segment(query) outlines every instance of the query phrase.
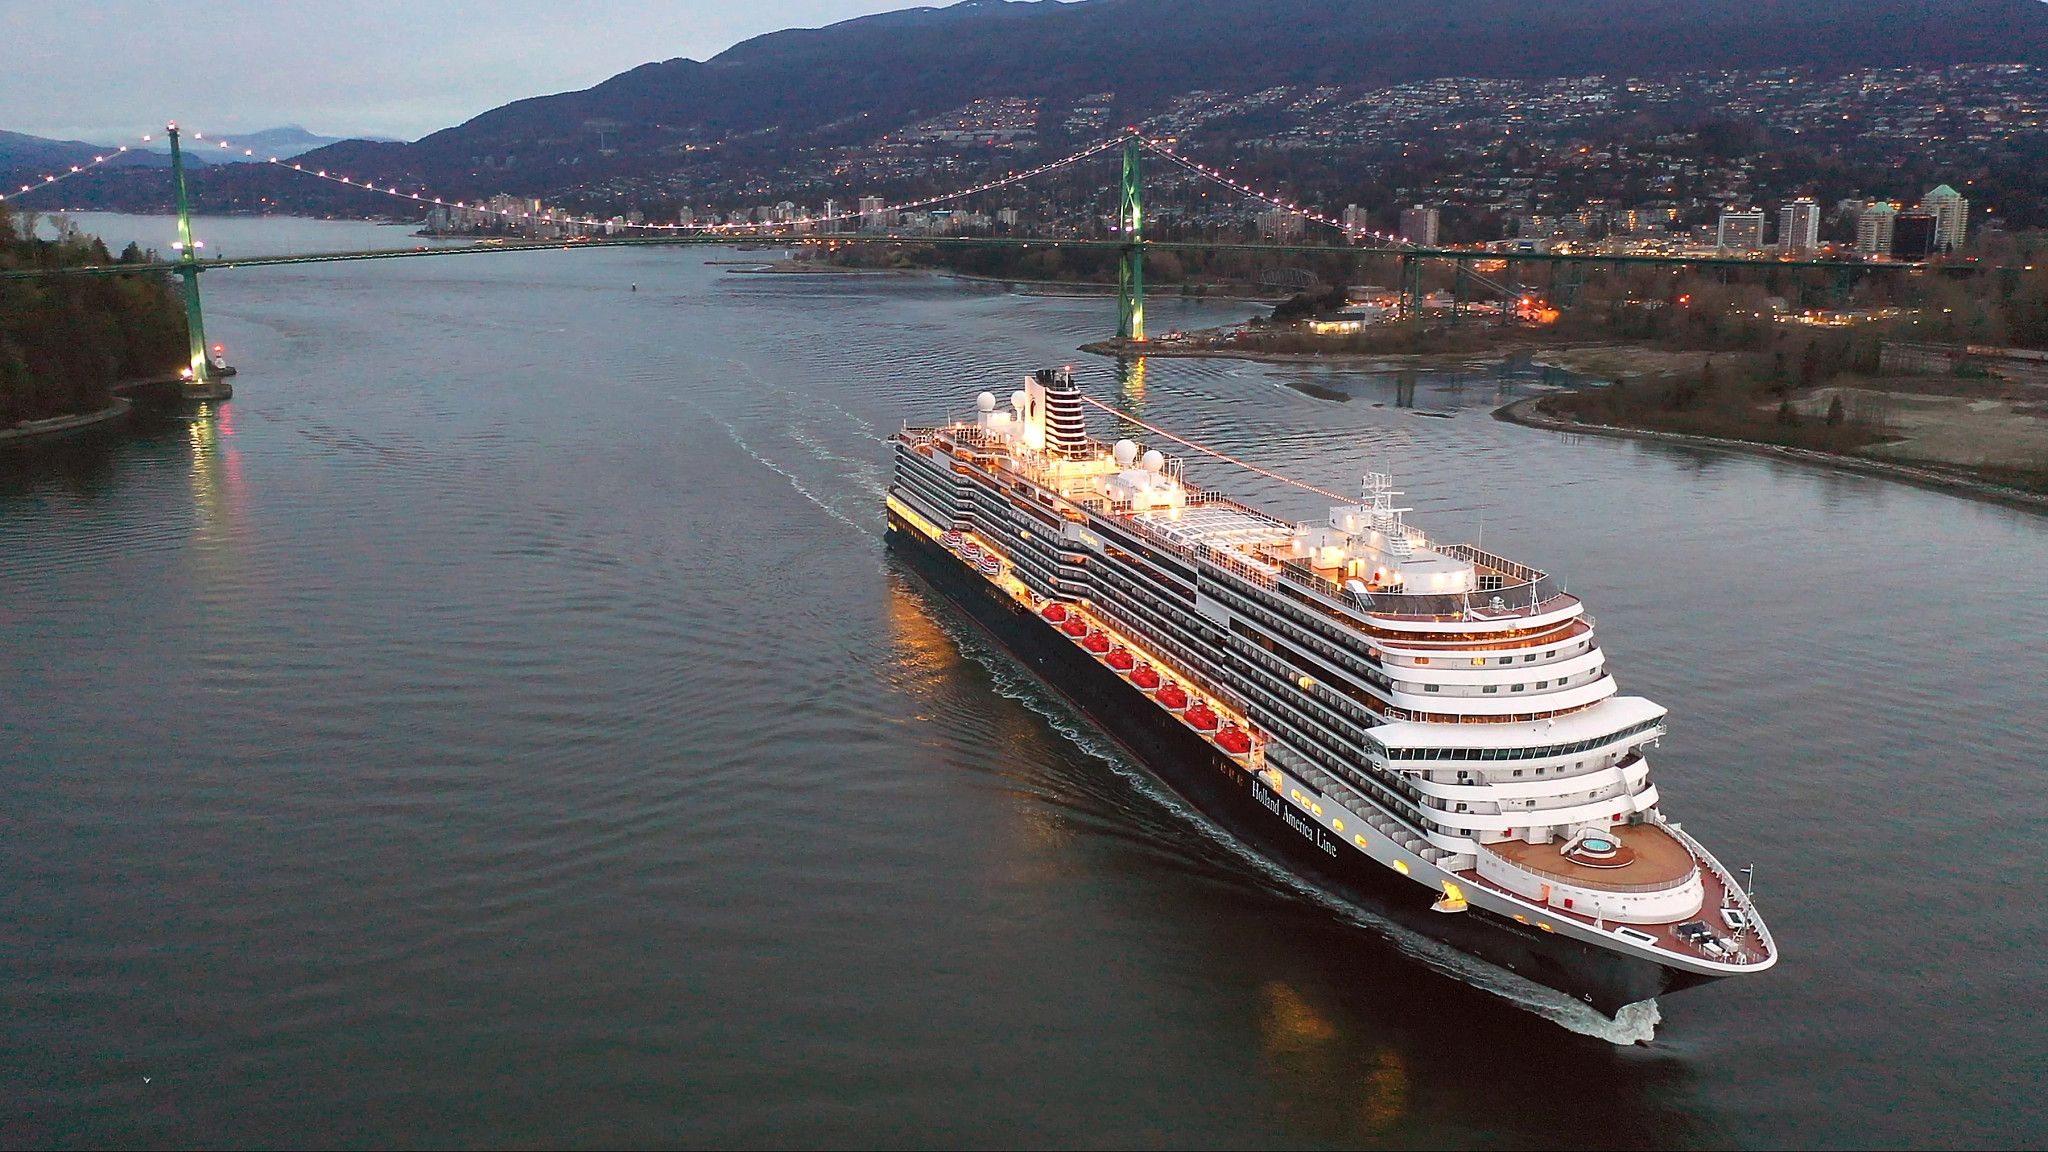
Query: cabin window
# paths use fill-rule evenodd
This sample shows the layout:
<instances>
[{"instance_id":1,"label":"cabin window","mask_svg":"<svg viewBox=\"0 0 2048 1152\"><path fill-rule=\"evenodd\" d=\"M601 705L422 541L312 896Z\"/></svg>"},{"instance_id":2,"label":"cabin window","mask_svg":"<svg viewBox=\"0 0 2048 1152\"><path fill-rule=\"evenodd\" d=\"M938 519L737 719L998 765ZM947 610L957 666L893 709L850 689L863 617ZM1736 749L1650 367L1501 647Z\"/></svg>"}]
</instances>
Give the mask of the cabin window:
<instances>
[{"instance_id":1,"label":"cabin window","mask_svg":"<svg viewBox=\"0 0 2048 1152\"><path fill-rule=\"evenodd\" d=\"M1487 685L1482 689L1486 693L1497 693L1499 689L1499 685Z\"/></svg>"},{"instance_id":2,"label":"cabin window","mask_svg":"<svg viewBox=\"0 0 2048 1152\"><path fill-rule=\"evenodd\" d=\"M1513 776L1518 778L1524 776L1524 770L1520 769L1513 770Z\"/></svg>"},{"instance_id":3,"label":"cabin window","mask_svg":"<svg viewBox=\"0 0 2048 1152\"><path fill-rule=\"evenodd\" d=\"M1537 681L1534 686L1540 690L1548 687L1548 681Z\"/></svg>"},{"instance_id":4,"label":"cabin window","mask_svg":"<svg viewBox=\"0 0 2048 1152\"><path fill-rule=\"evenodd\" d=\"M1526 685L1522 683L1517 683L1512 686L1512 691L1517 692L1525 691Z\"/></svg>"},{"instance_id":5,"label":"cabin window","mask_svg":"<svg viewBox=\"0 0 2048 1152\"><path fill-rule=\"evenodd\" d=\"M1424 685L1424 690L1427 692L1439 692L1441 686L1433 683Z\"/></svg>"}]
</instances>

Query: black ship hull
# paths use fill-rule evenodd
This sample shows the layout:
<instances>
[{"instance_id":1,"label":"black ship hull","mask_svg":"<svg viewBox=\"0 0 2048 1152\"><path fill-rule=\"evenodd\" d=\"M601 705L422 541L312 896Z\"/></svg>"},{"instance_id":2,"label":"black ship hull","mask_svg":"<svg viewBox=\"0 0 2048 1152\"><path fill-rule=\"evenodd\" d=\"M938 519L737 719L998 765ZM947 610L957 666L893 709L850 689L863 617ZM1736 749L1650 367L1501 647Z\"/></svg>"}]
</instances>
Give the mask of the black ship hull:
<instances>
[{"instance_id":1,"label":"black ship hull","mask_svg":"<svg viewBox=\"0 0 2048 1152\"><path fill-rule=\"evenodd\" d=\"M887 538L891 547L923 581L961 607L1031 672L1124 746L1163 783L1254 850L1317 887L1533 981L1581 1000L1612 1016L1624 1006L1712 979L1536 929L1475 906L1462 913L1434 913L1436 892L1329 838L1282 803L1265 784L1203 740L1121 677L1065 639L928 536L900 522L892 510Z\"/></svg>"}]
</instances>

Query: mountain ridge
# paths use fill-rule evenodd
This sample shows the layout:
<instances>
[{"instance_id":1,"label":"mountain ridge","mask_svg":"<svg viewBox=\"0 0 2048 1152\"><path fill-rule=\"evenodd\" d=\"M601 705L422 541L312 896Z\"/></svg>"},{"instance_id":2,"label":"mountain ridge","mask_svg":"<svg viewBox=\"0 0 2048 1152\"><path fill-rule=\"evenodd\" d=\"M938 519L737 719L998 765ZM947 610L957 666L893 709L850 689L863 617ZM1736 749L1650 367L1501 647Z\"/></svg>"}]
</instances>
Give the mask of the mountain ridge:
<instances>
[{"instance_id":1,"label":"mountain ridge","mask_svg":"<svg viewBox=\"0 0 2048 1152\"><path fill-rule=\"evenodd\" d=\"M704 61L676 58L642 64L582 90L516 100L404 146L337 145L308 154L317 161L340 164L368 159L443 180L485 168L533 170L567 164L607 165L746 135L792 138L856 117L878 132L985 97L1020 96L1052 105L1086 92L1113 91L1118 124L1132 122L1177 94L1198 88L1249 91L1276 85L1388 86L1452 75L1510 79L1792 67L1852 69L1981 62L2048 64L2048 6L2036 0L1770 0L1717 6L1674 0L1556 0L1538 7L1517 0L1164 0L972 0L951 7L908 9L753 37Z\"/></svg>"}]
</instances>

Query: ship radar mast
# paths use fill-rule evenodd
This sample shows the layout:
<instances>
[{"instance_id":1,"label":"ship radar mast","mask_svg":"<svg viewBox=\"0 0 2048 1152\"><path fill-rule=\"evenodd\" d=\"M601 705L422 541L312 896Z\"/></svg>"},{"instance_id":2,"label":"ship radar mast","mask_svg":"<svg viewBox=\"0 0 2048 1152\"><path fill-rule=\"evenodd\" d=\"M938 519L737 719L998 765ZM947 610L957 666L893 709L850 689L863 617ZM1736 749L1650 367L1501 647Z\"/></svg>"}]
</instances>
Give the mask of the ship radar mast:
<instances>
[{"instance_id":1,"label":"ship radar mast","mask_svg":"<svg viewBox=\"0 0 2048 1152\"><path fill-rule=\"evenodd\" d=\"M1393 498L1403 493L1392 488L1393 481L1391 473L1374 471L1365 473L1363 481L1363 495L1368 504L1373 529L1382 535L1392 553L1401 556L1412 555L1408 528L1402 520L1402 514L1413 509L1393 506Z\"/></svg>"}]
</instances>

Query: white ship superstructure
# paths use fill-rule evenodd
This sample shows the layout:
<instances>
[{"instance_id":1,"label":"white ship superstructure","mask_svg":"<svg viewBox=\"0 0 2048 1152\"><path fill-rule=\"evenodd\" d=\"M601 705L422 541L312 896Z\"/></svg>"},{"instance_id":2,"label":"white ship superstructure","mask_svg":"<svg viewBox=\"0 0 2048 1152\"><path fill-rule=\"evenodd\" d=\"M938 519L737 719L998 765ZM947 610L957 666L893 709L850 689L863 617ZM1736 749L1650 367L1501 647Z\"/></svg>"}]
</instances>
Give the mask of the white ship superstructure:
<instances>
[{"instance_id":1,"label":"white ship superstructure","mask_svg":"<svg viewBox=\"0 0 2048 1152\"><path fill-rule=\"evenodd\" d=\"M1663 812L1648 755L1665 731L1665 708L1619 690L1583 605L1547 574L1469 546L1436 542L1407 522L1388 474L1367 474L1359 501L1334 505L1322 523L1289 523L1187 482L1178 460L1126 440L1111 445L1088 438L1081 395L1066 372L1038 372L1004 405L984 392L971 419L900 433L890 508L906 526L940 541L1020 606L1142 687L1148 699L1205 738L1245 774L1264 804L1327 856L1348 853L1430 889L1441 912L1476 909L1700 979L1761 970L1777 959L1770 935L1736 879Z\"/></svg>"}]
</instances>

